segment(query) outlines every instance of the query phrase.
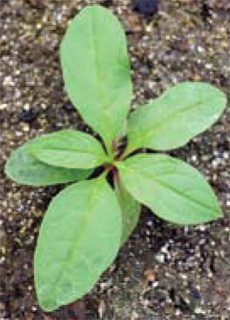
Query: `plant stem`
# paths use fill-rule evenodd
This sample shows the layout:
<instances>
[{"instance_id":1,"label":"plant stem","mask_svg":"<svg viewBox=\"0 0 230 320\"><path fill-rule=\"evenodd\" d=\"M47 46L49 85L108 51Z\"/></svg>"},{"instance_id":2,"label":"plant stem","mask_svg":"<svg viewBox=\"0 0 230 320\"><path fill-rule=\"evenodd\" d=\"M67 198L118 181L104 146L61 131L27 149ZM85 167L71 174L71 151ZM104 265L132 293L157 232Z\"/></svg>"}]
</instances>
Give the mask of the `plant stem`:
<instances>
[{"instance_id":1,"label":"plant stem","mask_svg":"<svg viewBox=\"0 0 230 320\"><path fill-rule=\"evenodd\" d=\"M129 156L130 154L131 153L136 149L132 147L133 146L128 145L124 152L119 159L119 161L123 160Z\"/></svg>"}]
</instances>

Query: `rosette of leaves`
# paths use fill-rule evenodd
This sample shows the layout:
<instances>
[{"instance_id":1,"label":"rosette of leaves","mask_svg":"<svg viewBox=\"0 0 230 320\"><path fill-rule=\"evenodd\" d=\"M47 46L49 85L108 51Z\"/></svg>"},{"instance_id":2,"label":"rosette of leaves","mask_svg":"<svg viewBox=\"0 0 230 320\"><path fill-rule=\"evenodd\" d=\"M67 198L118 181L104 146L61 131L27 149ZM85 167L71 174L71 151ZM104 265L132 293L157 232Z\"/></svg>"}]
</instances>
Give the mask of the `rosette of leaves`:
<instances>
[{"instance_id":1,"label":"rosette of leaves","mask_svg":"<svg viewBox=\"0 0 230 320\"><path fill-rule=\"evenodd\" d=\"M194 168L182 161L162 153L158 153L181 147L191 139L205 130L219 118L226 106L226 97L220 90L206 83L196 83L188 82L177 84L151 103L142 106L129 115L129 109L132 97L132 86L125 34L121 25L111 12L101 6L88 6L77 15L68 28L61 45L60 54L65 86L71 100L86 123L100 136L100 140L87 133L76 131L63 131L47 134L30 141L13 152L6 165L6 173L12 179L21 184L40 186L68 183L72 182L51 201L42 223L37 243L34 261L36 294L41 307L46 311L52 311L81 297L91 290L101 275L115 259L120 247L127 239L137 224L142 204L149 208L158 216L172 223L182 225L193 225L209 222L222 216L221 208L213 191L203 176ZM103 174L91 179L90 174L98 167L102 167ZM126 148L120 149L120 142L126 134L128 143ZM141 148L154 149L155 153L141 154ZM108 183L108 173L114 182Z\"/></svg>"}]
</instances>

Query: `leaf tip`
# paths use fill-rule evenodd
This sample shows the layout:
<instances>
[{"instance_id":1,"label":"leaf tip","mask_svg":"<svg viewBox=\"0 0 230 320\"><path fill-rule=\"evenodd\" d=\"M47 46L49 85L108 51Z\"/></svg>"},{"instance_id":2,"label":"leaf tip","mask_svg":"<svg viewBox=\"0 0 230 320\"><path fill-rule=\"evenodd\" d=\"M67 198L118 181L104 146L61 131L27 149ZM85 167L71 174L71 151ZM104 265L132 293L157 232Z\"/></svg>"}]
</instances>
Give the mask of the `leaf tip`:
<instances>
[{"instance_id":1,"label":"leaf tip","mask_svg":"<svg viewBox=\"0 0 230 320\"><path fill-rule=\"evenodd\" d=\"M6 176L10 179L14 181L16 181L16 180L12 171L13 157L13 153L7 160L4 166L4 169L3 169Z\"/></svg>"}]
</instances>

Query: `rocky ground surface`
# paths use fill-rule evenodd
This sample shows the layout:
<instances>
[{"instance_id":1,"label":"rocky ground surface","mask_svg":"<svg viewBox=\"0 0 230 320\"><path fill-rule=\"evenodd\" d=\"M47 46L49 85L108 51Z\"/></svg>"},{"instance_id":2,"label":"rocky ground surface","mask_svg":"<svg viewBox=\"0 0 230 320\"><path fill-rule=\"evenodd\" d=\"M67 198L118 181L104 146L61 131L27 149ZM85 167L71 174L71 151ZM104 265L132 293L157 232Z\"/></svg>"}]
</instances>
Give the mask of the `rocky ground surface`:
<instances>
[{"instance_id":1,"label":"rocky ground surface","mask_svg":"<svg viewBox=\"0 0 230 320\"><path fill-rule=\"evenodd\" d=\"M104 275L92 293L79 302L51 314L45 314L38 306L34 295L32 261L35 243L42 217L50 200L60 187L35 188L17 185L5 177L3 169L6 159L14 149L29 139L42 133L63 129L77 128L83 130L85 126L69 101L63 87L58 56L58 48L68 22L81 8L92 1L80 0L0 0L0 47L1 53L0 76L0 212L0 320L94 320L98 319L117 320L230 320L230 211L230 113L228 108L219 122L204 134L173 154L186 160L204 173L219 196L226 217L220 221L203 226L178 228L155 218L147 209L143 209L141 220L131 239L123 248L114 264ZM206 81L214 84L230 95L230 0L160 0L157 12L145 10L139 5L127 0L105 0L96 2L112 9L124 24L128 40L135 91L133 107L157 97L162 91L177 82L186 80Z\"/></svg>"}]
</instances>

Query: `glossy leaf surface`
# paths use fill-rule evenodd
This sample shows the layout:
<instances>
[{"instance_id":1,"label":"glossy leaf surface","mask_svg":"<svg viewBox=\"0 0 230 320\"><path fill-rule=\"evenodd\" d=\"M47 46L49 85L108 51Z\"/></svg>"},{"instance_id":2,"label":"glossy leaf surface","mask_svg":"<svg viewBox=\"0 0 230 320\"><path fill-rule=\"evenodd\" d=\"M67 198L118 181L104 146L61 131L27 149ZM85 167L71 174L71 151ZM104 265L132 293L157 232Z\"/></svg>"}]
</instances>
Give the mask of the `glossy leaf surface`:
<instances>
[{"instance_id":1,"label":"glossy leaf surface","mask_svg":"<svg viewBox=\"0 0 230 320\"><path fill-rule=\"evenodd\" d=\"M127 189L135 199L150 208L155 214L164 219L177 224L184 224L184 225L205 223L216 219L223 215L215 195L211 188L202 175L194 168L182 161L165 155L149 155L138 155L128 158L124 163L120 163L120 169L121 179Z\"/></svg>"},{"instance_id":2,"label":"glossy leaf surface","mask_svg":"<svg viewBox=\"0 0 230 320\"><path fill-rule=\"evenodd\" d=\"M121 133L125 125L132 94L132 87L129 68L129 61L126 43L125 35L121 25L115 16L108 10L99 6L87 6L78 14L70 25L64 37L61 47L61 61L66 89L73 103L79 111L84 120L96 131L100 133L107 146L111 146L111 142L113 138Z\"/></svg>"},{"instance_id":3,"label":"glossy leaf surface","mask_svg":"<svg viewBox=\"0 0 230 320\"><path fill-rule=\"evenodd\" d=\"M69 186L62 191L53 199L43 220L40 231L35 256L35 278L36 290L39 302L42 308L47 311L52 311L81 297L92 289L103 271L113 262L119 249L122 229L121 214L119 206L114 192L103 177L99 179L84 181Z\"/></svg>"},{"instance_id":4,"label":"glossy leaf surface","mask_svg":"<svg viewBox=\"0 0 230 320\"><path fill-rule=\"evenodd\" d=\"M142 106L131 115L128 125L128 130L129 150L141 148L151 148L157 150L167 150L177 148L182 146L195 136L207 129L215 122L216 122L222 113L226 105L226 96L218 89L206 83L184 82L176 85L150 104Z\"/></svg>"}]
</instances>

